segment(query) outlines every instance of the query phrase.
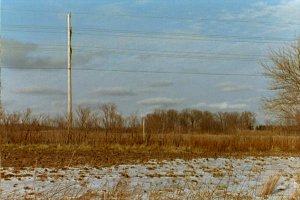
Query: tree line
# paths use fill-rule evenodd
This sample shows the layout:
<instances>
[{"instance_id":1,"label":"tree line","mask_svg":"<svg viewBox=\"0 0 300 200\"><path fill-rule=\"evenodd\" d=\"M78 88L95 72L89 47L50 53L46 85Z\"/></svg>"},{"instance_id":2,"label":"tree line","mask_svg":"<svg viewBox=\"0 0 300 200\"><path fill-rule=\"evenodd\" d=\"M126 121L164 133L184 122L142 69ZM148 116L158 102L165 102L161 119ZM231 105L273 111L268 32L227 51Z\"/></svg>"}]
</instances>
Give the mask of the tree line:
<instances>
[{"instance_id":1,"label":"tree line","mask_svg":"<svg viewBox=\"0 0 300 200\"><path fill-rule=\"evenodd\" d=\"M234 132L238 130L250 130L254 129L255 124L256 120L255 118L255 114L247 111L238 113L239 112L219 112L215 113L207 111L203 111L195 109L186 109L179 111L171 109L172 110L157 110L152 113L148 114L145 119L147 125L146 130L151 133L158 132L156 133L175 132L183 133L198 132Z\"/></svg>"},{"instance_id":2,"label":"tree line","mask_svg":"<svg viewBox=\"0 0 300 200\"><path fill-rule=\"evenodd\" d=\"M87 107L78 107L76 110L73 123L73 128L78 130L93 131L103 131L107 134L112 133L135 133L142 132L142 121L144 120L144 130L148 133L181 133L204 132L214 133L217 132L234 132L238 130L249 130L254 129L256 120L254 112L243 111L245 112L218 112L214 113L209 111L203 111L196 109L184 109L180 111L173 109L169 109L165 110L161 109L152 112L143 117L139 117L137 113L133 113L129 116L125 116L120 113L117 108L117 105L113 103L101 104L97 110L92 110ZM31 110L29 109L23 112L12 112L14 113L1 112L0 119L0 124L8 130L31 130L60 129L67 129L67 116L62 116L52 117L45 115L33 115Z\"/></svg>"}]
</instances>

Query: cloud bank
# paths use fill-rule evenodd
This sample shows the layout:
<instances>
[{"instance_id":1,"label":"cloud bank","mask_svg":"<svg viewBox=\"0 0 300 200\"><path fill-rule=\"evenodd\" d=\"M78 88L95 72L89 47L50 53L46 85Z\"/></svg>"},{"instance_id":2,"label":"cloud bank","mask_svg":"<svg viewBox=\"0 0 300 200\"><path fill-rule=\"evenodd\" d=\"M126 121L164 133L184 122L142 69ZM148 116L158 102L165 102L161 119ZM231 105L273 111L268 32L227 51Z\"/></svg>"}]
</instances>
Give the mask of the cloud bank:
<instances>
[{"instance_id":1,"label":"cloud bank","mask_svg":"<svg viewBox=\"0 0 300 200\"><path fill-rule=\"evenodd\" d=\"M204 108L220 110L229 110L233 109L238 110L246 109L248 106L247 104L243 103L231 103L227 102L213 103L210 104L203 102L196 105L197 108Z\"/></svg>"},{"instance_id":2,"label":"cloud bank","mask_svg":"<svg viewBox=\"0 0 300 200\"><path fill-rule=\"evenodd\" d=\"M111 88L99 88L93 91L92 94L96 95L113 96L133 96L137 95L133 90L125 88L119 87L113 87Z\"/></svg>"},{"instance_id":3,"label":"cloud bank","mask_svg":"<svg viewBox=\"0 0 300 200\"><path fill-rule=\"evenodd\" d=\"M157 106L166 107L171 106L178 105L182 103L183 103L184 99L176 98L156 97L158 98L151 98L142 100L137 102L138 104L148 106Z\"/></svg>"},{"instance_id":4,"label":"cloud bank","mask_svg":"<svg viewBox=\"0 0 300 200\"><path fill-rule=\"evenodd\" d=\"M173 83L172 81L166 80L161 80L163 81L158 81L150 83L149 86L150 87L155 88L168 87L172 85Z\"/></svg>"},{"instance_id":5,"label":"cloud bank","mask_svg":"<svg viewBox=\"0 0 300 200\"><path fill-rule=\"evenodd\" d=\"M62 90L50 88L44 87L27 87L25 88L21 88L15 91L15 93L19 94L30 95L66 95L66 92Z\"/></svg>"},{"instance_id":6,"label":"cloud bank","mask_svg":"<svg viewBox=\"0 0 300 200\"><path fill-rule=\"evenodd\" d=\"M253 89L252 86L238 84L230 82L223 82L225 83L218 84L216 87L222 91L227 92L238 92L251 90Z\"/></svg>"}]
</instances>

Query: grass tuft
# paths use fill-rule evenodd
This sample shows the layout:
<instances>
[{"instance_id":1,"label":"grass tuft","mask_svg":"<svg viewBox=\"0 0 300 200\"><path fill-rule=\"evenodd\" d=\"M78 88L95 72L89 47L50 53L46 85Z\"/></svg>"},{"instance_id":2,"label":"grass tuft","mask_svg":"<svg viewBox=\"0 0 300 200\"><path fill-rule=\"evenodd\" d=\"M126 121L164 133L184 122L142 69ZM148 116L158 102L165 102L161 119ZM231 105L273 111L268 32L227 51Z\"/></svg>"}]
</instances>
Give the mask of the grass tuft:
<instances>
[{"instance_id":1,"label":"grass tuft","mask_svg":"<svg viewBox=\"0 0 300 200\"><path fill-rule=\"evenodd\" d=\"M272 194L275 187L277 183L280 178L280 175L273 175L269 177L269 179L264 185L261 191L260 196L265 197Z\"/></svg>"}]
</instances>

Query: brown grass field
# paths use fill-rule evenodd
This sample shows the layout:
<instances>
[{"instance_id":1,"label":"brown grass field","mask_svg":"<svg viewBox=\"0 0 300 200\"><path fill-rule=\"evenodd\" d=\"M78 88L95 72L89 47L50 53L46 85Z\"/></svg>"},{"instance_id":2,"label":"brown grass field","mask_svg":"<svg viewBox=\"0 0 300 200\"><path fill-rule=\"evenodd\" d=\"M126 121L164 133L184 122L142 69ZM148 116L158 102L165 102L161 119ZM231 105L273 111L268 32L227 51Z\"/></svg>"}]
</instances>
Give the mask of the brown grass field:
<instances>
[{"instance_id":1,"label":"brown grass field","mask_svg":"<svg viewBox=\"0 0 300 200\"><path fill-rule=\"evenodd\" d=\"M40 130L10 130L1 131L0 144L0 165L3 170L0 174L0 179L9 181L11 173L4 171L13 166L14 172L31 169L35 175L35 169L44 169L67 170L77 166L84 170L86 165L98 170L106 167L135 164L143 165L154 159L158 163L163 163L167 161L178 162L178 159L189 160L196 158L203 158L215 160L220 157L236 158L247 158L252 157L262 161L269 156L280 156L287 157L300 155L300 138L297 133L280 130L248 131L237 131L233 133L186 133L148 134L144 141L141 132L131 133L111 133L100 130L84 130L74 129L69 132L64 129ZM72 194L76 199L131 199L133 193L129 191L138 189L122 183L131 180L129 174L125 171L121 173L123 178L111 191L104 188L97 190L91 190L84 186L84 193ZM191 199L213 199L221 197L225 199L252 199L252 197L242 193L228 193L226 187L217 184L213 190L202 190L192 194ZM12 193L14 198L37 199L46 199L57 194L63 199L69 195L53 190L42 193L35 192L35 185L24 188L31 192L22 196L17 193ZM272 173L269 178L265 180L264 184L257 185L258 196L263 198L272 196L279 180L280 176ZM150 199L161 199L172 193L172 190L164 190L160 188L147 193ZM219 177L221 181L225 175L221 168L202 168L208 173L212 173L214 178ZM251 167L252 173L259 177L261 172L255 170L264 169L259 163L255 166ZM68 191L68 185L59 185L58 191ZM290 199L298 199L299 195L296 188ZM165 176L153 172L150 178ZM170 176L176 181L180 176L176 177L170 172ZM229 169L227 176L229 181L232 177ZM175 190L181 192L184 188L178 186ZM37 177L44 177L40 173ZM151 165L147 169L152 170ZM52 178L47 177L48 181ZM29 176L37 176L29 174Z\"/></svg>"},{"instance_id":2,"label":"brown grass field","mask_svg":"<svg viewBox=\"0 0 300 200\"><path fill-rule=\"evenodd\" d=\"M152 134L147 136L147 140L143 142L141 133L107 133L96 131L88 131L72 130L70 134L65 130L49 130L47 131L14 131L1 133L1 159L3 167L25 167L29 166L48 167L54 167L75 166L87 164L94 166L109 166L117 164L134 163L144 162L150 159L167 160L178 158L190 159L196 157L226 157L231 156L235 157L248 156L296 155L300 155L300 136L293 134L288 134L277 131L244 131L231 134L200 134L194 133L178 134L174 133L162 134Z\"/></svg>"}]
</instances>

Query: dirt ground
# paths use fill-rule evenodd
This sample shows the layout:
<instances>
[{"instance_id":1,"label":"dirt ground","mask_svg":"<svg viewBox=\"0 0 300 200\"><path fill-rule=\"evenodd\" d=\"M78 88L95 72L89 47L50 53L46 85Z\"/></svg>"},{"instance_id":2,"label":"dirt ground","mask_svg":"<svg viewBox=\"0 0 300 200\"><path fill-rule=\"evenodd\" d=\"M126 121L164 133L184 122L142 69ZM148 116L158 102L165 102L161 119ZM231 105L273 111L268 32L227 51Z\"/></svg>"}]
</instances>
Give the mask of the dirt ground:
<instances>
[{"instance_id":1,"label":"dirt ground","mask_svg":"<svg viewBox=\"0 0 300 200\"><path fill-rule=\"evenodd\" d=\"M144 151L120 150L116 150L101 148L85 150L67 149L41 148L32 148L27 147L23 148L9 147L1 147L1 161L3 167L60 167L84 165L88 165L96 167L101 167L114 165L118 164L139 163L153 159L159 159L157 160L168 159L166 160L178 158L190 159L198 155L194 153L189 153L175 152L173 153L160 151L158 150Z\"/></svg>"},{"instance_id":2,"label":"dirt ground","mask_svg":"<svg viewBox=\"0 0 300 200\"><path fill-rule=\"evenodd\" d=\"M203 157L224 157L263 156L270 156L274 155L279 156L299 156L299 154L286 154L278 152L263 153L257 152L226 153L214 152L190 152L179 149L141 148L132 148L128 147L124 148L117 147L119 148L96 147L98 148L88 147L89 148L75 146L69 147L58 147L48 146L44 147L34 146L20 146L15 145L11 146L1 146L0 150L1 154L1 163L2 167L67 167L83 165L87 165L95 167L102 167L123 164L136 164L146 162L151 159L164 160L170 160L178 158L187 160L188 159Z\"/></svg>"}]
</instances>

